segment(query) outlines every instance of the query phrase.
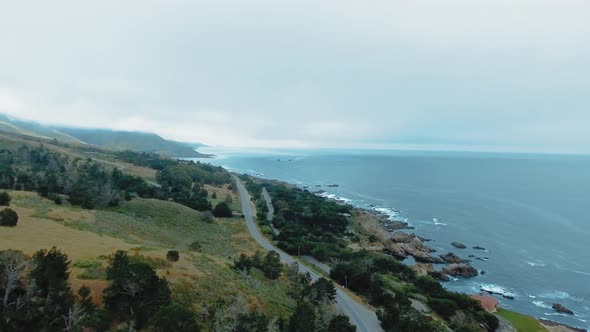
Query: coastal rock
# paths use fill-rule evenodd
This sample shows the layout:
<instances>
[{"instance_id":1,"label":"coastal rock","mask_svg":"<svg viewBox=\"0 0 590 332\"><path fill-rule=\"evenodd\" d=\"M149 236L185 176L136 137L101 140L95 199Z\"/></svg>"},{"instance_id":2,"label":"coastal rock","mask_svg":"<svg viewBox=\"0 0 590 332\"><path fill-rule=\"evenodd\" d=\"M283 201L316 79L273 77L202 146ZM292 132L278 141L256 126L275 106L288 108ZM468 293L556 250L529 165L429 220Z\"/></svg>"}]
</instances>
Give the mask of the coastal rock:
<instances>
[{"instance_id":1,"label":"coastal rock","mask_svg":"<svg viewBox=\"0 0 590 332\"><path fill-rule=\"evenodd\" d=\"M418 262L429 263L445 263L441 258L433 257L429 254L436 251L436 250L423 244L422 240L416 235L403 232L395 232L391 237L392 242L386 246L386 250L393 254L395 256L401 258L409 256L413 256Z\"/></svg>"},{"instance_id":2,"label":"coastal rock","mask_svg":"<svg viewBox=\"0 0 590 332\"><path fill-rule=\"evenodd\" d=\"M475 247L471 247L476 250L480 250L485 251L486 249L480 246L473 246Z\"/></svg>"},{"instance_id":3,"label":"coastal rock","mask_svg":"<svg viewBox=\"0 0 590 332\"><path fill-rule=\"evenodd\" d=\"M399 259L403 259L407 258L408 254L405 251L400 244L391 242L390 242L385 245L384 251L388 253Z\"/></svg>"},{"instance_id":4,"label":"coastal rock","mask_svg":"<svg viewBox=\"0 0 590 332\"><path fill-rule=\"evenodd\" d=\"M468 278L474 277L478 275L478 271L470 265L463 263L459 264L451 264L443 269L443 272L451 276Z\"/></svg>"},{"instance_id":5,"label":"coastal rock","mask_svg":"<svg viewBox=\"0 0 590 332\"><path fill-rule=\"evenodd\" d=\"M417 275L421 276L425 276L430 274L430 273L435 271L435 269L432 264L426 263L416 263L412 268L416 273Z\"/></svg>"},{"instance_id":6,"label":"coastal rock","mask_svg":"<svg viewBox=\"0 0 590 332\"><path fill-rule=\"evenodd\" d=\"M428 275L429 275L435 279L441 281L446 282L450 281L450 279L448 275L441 271L439 271L435 270L428 273Z\"/></svg>"},{"instance_id":7,"label":"coastal rock","mask_svg":"<svg viewBox=\"0 0 590 332\"><path fill-rule=\"evenodd\" d=\"M387 219L382 222L382 224L383 228L389 232L394 232L403 229L413 229L415 228L411 226L410 227L408 223L400 221L394 220L392 221Z\"/></svg>"},{"instance_id":8,"label":"coastal rock","mask_svg":"<svg viewBox=\"0 0 590 332\"><path fill-rule=\"evenodd\" d=\"M470 261L461 258L453 253L450 253L449 251L449 253L441 255L439 255L439 257L448 263L466 263Z\"/></svg>"},{"instance_id":9,"label":"coastal rock","mask_svg":"<svg viewBox=\"0 0 590 332\"><path fill-rule=\"evenodd\" d=\"M419 239L423 242L429 242L433 240L429 238L423 238L425 237L418 236Z\"/></svg>"},{"instance_id":10,"label":"coastal rock","mask_svg":"<svg viewBox=\"0 0 590 332\"><path fill-rule=\"evenodd\" d=\"M459 242L452 242L451 245L459 249L466 249L467 247L463 244Z\"/></svg>"},{"instance_id":11,"label":"coastal rock","mask_svg":"<svg viewBox=\"0 0 590 332\"><path fill-rule=\"evenodd\" d=\"M430 263L440 264L445 262L441 259L430 255L426 252L420 251L416 251L411 254L417 262Z\"/></svg>"},{"instance_id":12,"label":"coastal rock","mask_svg":"<svg viewBox=\"0 0 590 332\"><path fill-rule=\"evenodd\" d=\"M396 232L392 234L392 241L393 241L397 243L409 243L415 236L414 234L410 234L403 232Z\"/></svg>"},{"instance_id":13,"label":"coastal rock","mask_svg":"<svg viewBox=\"0 0 590 332\"><path fill-rule=\"evenodd\" d=\"M574 315L574 313L572 310L568 309L562 305L558 303L553 303L552 308L556 311L560 313L566 313L564 314Z\"/></svg>"},{"instance_id":14,"label":"coastal rock","mask_svg":"<svg viewBox=\"0 0 590 332\"><path fill-rule=\"evenodd\" d=\"M328 187L333 187L331 188L339 187L339 185L337 184L329 184L325 186Z\"/></svg>"}]
</instances>

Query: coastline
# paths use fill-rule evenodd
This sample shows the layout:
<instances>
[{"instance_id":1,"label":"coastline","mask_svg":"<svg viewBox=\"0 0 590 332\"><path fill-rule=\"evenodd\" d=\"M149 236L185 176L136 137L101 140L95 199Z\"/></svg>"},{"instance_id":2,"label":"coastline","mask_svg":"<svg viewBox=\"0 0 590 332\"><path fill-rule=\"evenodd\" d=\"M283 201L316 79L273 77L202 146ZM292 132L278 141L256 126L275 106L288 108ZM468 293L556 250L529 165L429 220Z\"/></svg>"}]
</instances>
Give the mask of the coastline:
<instances>
[{"instance_id":1,"label":"coastline","mask_svg":"<svg viewBox=\"0 0 590 332\"><path fill-rule=\"evenodd\" d=\"M328 162L324 159L316 158L305 163L310 166L302 169L303 163L276 162L275 158L257 156L242 160L239 158L221 157L216 165L228 167L234 172L247 174L268 180L286 183L290 186L318 193L322 196L353 206L367 216L363 218L373 220L372 232L379 230L386 241L391 234L382 227L383 222L376 222L391 218L410 223L405 230L401 228L397 230L433 238L433 242L424 242L438 250L435 256L449 251L454 252L466 259L468 254L474 254L483 258L487 254L491 258L487 263L476 259L472 263L478 269L489 271L483 277L471 279L458 278L446 283L445 288L466 294L475 294L480 292L480 285L490 286L514 294L516 298L514 302L505 299L501 301L503 307L516 312L525 312L533 317L555 319L564 324L588 328L587 322L588 316L583 306L580 309L580 303L586 296L569 287L561 288L554 281L545 287L538 284L544 273L552 273L554 278L557 273L572 271L571 267L564 267L527 253L512 251L517 255L507 256L506 250L499 251L498 243L506 238L499 235L510 236L509 230L523 229L510 226L508 221L515 218L507 213L500 214L493 211L488 215L499 217L498 226L503 225L504 232L496 233L487 240L485 233L476 233L472 239L469 231L456 231L461 225L449 215L442 214L440 206L437 211L429 211L427 202L407 206L408 200L388 199L389 196L378 196L377 192L387 188L375 190L363 191L365 187L341 177L344 173L340 172L336 175L307 174L303 171L310 167L318 167L335 166L335 162ZM551 303L560 302L574 310L577 315L569 316L551 310ZM513 272L531 273L537 278L533 287L528 287L525 277L512 280ZM449 245L452 241L465 240L469 246L464 252ZM363 249L378 251L384 247L380 244L363 243ZM484 253L472 248L478 245L482 245L491 251ZM407 259L404 263L414 265L413 259ZM402 181L399 186L407 186L409 181ZM424 205L422 212L417 212L417 207ZM389 207L393 206L405 209L401 211ZM495 222L494 218L487 217L488 221ZM355 242L354 246L361 248Z\"/></svg>"},{"instance_id":2,"label":"coastline","mask_svg":"<svg viewBox=\"0 0 590 332\"><path fill-rule=\"evenodd\" d=\"M428 243L430 240L421 237L413 231L415 228L402 218L396 218L401 213L397 210L386 208L381 208L374 205L367 207L355 206L351 204L351 200L339 197L324 190L320 189L315 191L311 191L312 187L294 185L288 182L288 184L311 192L321 197L343 204L351 205L353 208L353 215L358 222L358 224L369 236L373 235L378 238L378 243L370 243L364 246L354 244L351 248L357 247L360 249L377 252L387 252L387 242L392 242L395 233L401 233L409 235ZM551 332L588 332L588 329L572 326L566 324L538 317L528 316L539 322L542 327ZM433 270L429 267L434 263L420 262L412 255L406 256L414 259L409 263L417 273L424 275L430 275L436 279L444 285L446 281L440 279L428 272ZM502 290L499 293L482 290L481 294L497 295L502 298L500 294L506 292ZM476 245L473 249L484 250L486 249ZM511 298L511 296L507 291L504 297ZM432 249L435 253L435 249L425 246L425 250ZM434 265L446 264L450 264L447 262L441 262ZM464 260L467 265L471 260ZM338 185L332 185L324 187L333 187ZM401 261L408 265L405 259ZM466 249L458 247L453 244L458 249ZM399 259L399 256L391 255ZM315 190L321 187L316 186ZM407 231L412 231L410 235ZM477 271L485 273L486 271Z\"/></svg>"}]
</instances>

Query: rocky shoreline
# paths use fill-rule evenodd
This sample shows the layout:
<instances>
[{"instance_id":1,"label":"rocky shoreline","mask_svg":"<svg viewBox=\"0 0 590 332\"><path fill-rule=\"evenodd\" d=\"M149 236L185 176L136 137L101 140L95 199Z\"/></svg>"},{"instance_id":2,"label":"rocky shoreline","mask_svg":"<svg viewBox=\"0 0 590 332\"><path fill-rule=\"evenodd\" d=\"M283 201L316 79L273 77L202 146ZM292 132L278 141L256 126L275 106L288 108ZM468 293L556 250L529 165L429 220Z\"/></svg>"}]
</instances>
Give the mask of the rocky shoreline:
<instances>
[{"instance_id":1,"label":"rocky shoreline","mask_svg":"<svg viewBox=\"0 0 590 332\"><path fill-rule=\"evenodd\" d=\"M412 268L420 275L428 275L442 282L450 281L451 277L462 278L471 278L487 273L483 271L479 271L470 265L471 260L462 258L454 253L450 252L433 256L437 250L423 243L433 241L413 233L405 232L416 228L403 221L394 219L386 213L375 210L376 206L370 204L369 208L354 207L353 214L361 217L359 222L371 235L376 237L382 245L363 249L375 251L382 251L402 260L411 257L417 262ZM564 324L544 319L537 318L550 332L588 332L588 330L569 326ZM455 241L449 244L459 250L468 249L466 245L460 242ZM477 260L488 261L489 257L478 257L471 254L467 257ZM470 249L487 252L487 248L477 245ZM570 310L565 308L563 312L553 307L556 311L569 314ZM326 191L320 190L314 193L322 196ZM333 199L342 204L349 204L342 200ZM502 297L509 299L515 299L512 295ZM441 269L437 269L435 265L445 265Z\"/></svg>"}]
</instances>

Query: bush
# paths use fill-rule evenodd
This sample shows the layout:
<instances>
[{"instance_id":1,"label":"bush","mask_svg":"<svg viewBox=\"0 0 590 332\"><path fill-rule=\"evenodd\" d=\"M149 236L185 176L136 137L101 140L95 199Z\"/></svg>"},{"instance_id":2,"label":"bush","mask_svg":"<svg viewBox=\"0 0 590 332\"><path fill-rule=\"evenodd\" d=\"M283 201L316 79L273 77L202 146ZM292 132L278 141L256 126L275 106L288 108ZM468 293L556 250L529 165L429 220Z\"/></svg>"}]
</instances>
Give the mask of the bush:
<instances>
[{"instance_id":1,"label":"bush","mask_svg":"<svg viewBox=\"0 0 590 332\"><path fill-rule=\"evenodd\" d=\"M162 307L155 315L154 315L150 322L156 332L161 332L171 331L184 332L197 332L200 330L197 322L196 315L188 309L182 306L173 304Z\"/></svg>"},{"instance_id":2,"label":"bush","mask_svg":"<svg viewBox=\"0 0 590 332\"><path fill-rule=\"evenodd\" d=\"M456 303L447 299L433 298L428 301L428 305L437 313L447 320L455 313L458 308Z\"/></svg>"},{"instance_id":3,"label":"bush","mask_svg":"<svg viewBox=\"0 0 590 332\"><path fill-rule=\"evenodd\" d=\"M197 241L195 241L190 244L188 248L191 251L200 252L202 249L202 245Z\"/></svg>"},{"instance_id":4,"label":"bush","mask_svg":"<svg viewBox=\"0 0 590 332\"><path fill-rule=\"evenodd\" d=\"M217 199L217 195L216 192L213 192L211 196L212 199Z\"/></svg>"},{"instance_id":5,"label":"bush","mask_svg":"<svg viewBox=\"0 0 590 332\"><path fill-rule=\"evenodd\" d=\"M214 216L211 211L203 211L201 214L201 216L202 220L208 223L213 223L215 219Z\"/></svg>"},{"instance_id":6,"label":"bush","mask_svg":"<svg viewBox=\"0 0 590 332\"><path fill-rule=\"evenodd\" d=\"M11 199L10 195L6 192L0 192L0 206L9 206L10 204Z\"/></svg>"},{"instance_id":7,"label":"bush","mask_svg":"<svg viewBox=\"0 0 590 332\"><path fill-rule=\"evenodd\" d=\"M212 212L215 217L222 218L229 218L233 216L232 210L231 209L228 204L224 202L219 202L215 207Z\"/></svg>"},{"instance_id":8,"label":"bush","mask_svg":"<svg viewBox=\"0 0 590 332\"><path fill-rule=\"evenodd\" d=\"M5 210L0 211L0 226L8 226L12 227L17 225L18 219L18 214L13 210L9 208L3 209Z\"/></svg>"},{"instance_id":9,"label":"bush","mask_svg":"<svg viewBox=\"0 0 590 332\"><path fill-rule=\"evenodd\" d=\"M168 250L166 257L168 261L172 261L175 262L179 260L179 252L175 250L170 250L169 252Z\"/></svg>"}]
</instances>

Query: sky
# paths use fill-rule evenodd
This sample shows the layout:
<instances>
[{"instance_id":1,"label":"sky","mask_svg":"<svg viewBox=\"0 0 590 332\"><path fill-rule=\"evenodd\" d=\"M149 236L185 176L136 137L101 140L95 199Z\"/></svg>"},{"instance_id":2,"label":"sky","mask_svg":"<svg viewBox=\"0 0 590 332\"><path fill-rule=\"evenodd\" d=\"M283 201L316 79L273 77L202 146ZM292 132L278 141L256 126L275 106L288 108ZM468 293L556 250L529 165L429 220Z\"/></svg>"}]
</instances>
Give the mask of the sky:
<instances>
[{"instance_id":1,"label":"sky","mask_svg":"<svg viewBox=\"0 0 590 332\"><path fill-rule=\"evenodd\" d=\"M119 1L16 1L0 0L0 112L48 124L156 132L166 138L223 146L301 148L411 148L590 153L590 2L586 0L493 0L417 0L323 1L311 0Z\"/></svg>"}]
</instances>

